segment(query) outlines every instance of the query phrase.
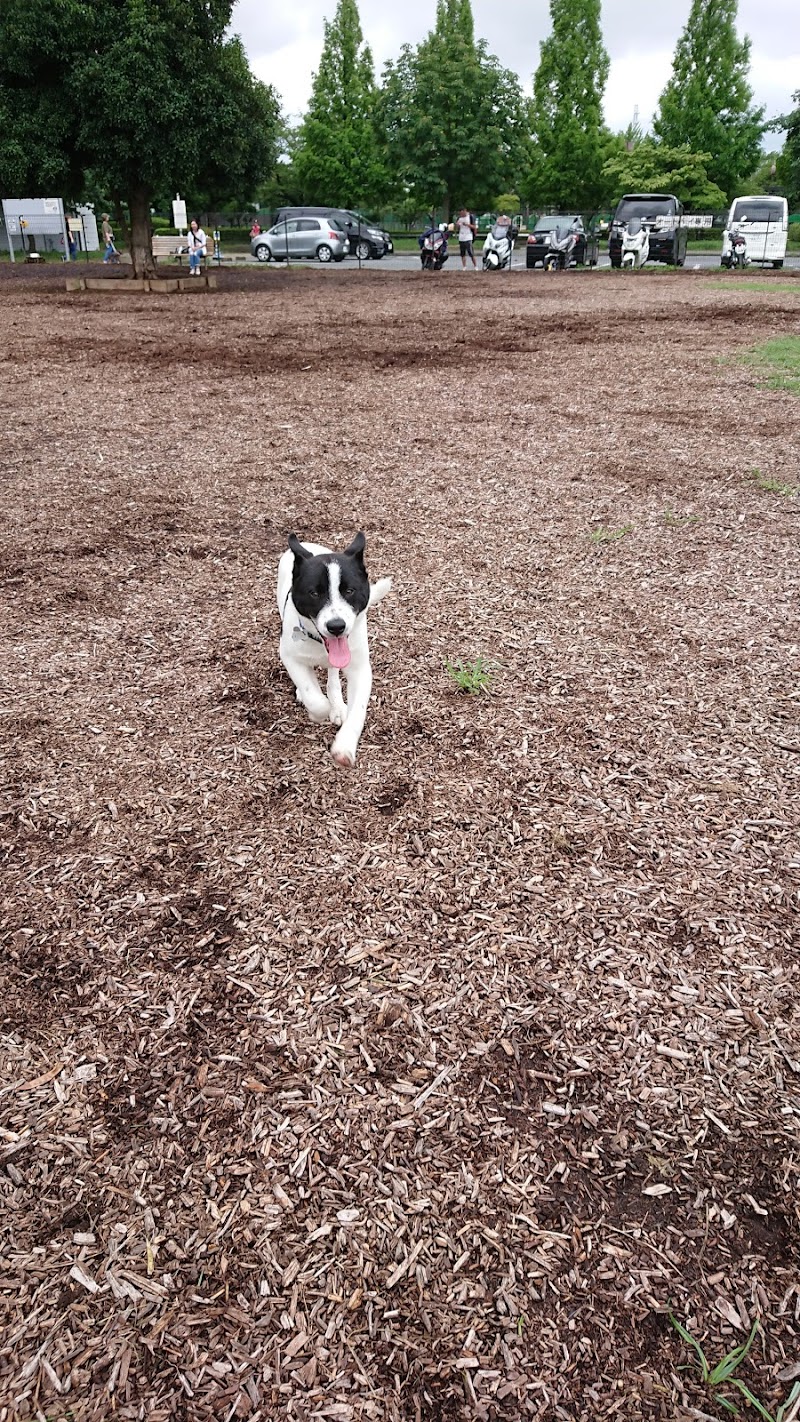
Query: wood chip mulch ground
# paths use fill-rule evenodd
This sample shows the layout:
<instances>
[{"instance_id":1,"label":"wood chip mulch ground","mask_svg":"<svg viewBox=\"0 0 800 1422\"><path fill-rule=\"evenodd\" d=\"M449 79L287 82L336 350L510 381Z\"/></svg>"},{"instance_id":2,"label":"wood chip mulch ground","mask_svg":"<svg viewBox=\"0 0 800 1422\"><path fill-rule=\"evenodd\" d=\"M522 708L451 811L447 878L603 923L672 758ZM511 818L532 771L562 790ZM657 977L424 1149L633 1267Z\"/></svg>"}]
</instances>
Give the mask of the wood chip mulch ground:
<instances>
[{"instance_id":1,"label":"wood chip mulch ground","mask_svg":"<svg viewBox=\"0 0 800 1422\"><path fill-rule=\"evenodd\" d=\"M391 274L369 269L223 274L216 294L69 298L52 272L0 280L3 454L0 791L2 1034L0 1038L0 1419L91 1419L431 1419L682 1419L722 1416L666 1316L670 1308L717 1360L761 1321L743 1377L773 1412L800 1373L800 1012L798 1008L800 499L764 484L797 485L800 402L732 359L757 342L797 331L798 300L785 280L766 293L702 274ZM326 752L333 733L304 719L277 660L274 570L289 531L338 546L365 528L368 568L396 585L371 621L375 693L355 771L338 772ZM483 656L494 670L487 694L460 695L443 664Z\"/></svg>"}]
</instances>

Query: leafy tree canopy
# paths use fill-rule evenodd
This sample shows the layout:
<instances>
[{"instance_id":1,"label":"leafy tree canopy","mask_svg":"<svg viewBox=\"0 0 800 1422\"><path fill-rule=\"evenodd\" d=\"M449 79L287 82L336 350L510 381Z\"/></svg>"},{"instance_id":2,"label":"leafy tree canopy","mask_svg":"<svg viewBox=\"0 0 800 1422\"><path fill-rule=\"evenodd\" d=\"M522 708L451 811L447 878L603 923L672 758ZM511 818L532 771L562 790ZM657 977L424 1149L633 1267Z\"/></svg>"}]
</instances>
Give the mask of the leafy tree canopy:
<instances>
[{"instance_id":1,"label":"leafy tree canopy","mask_svg":"<svg viewBox=\"0 0 800 1422\"><path fill-rule=\"evenodd\" d=\"M476 42L470 0L438 0L435 27L416 49L404 46L397 61L385 67L382 112L394 189L417 206L441 209L447 217L462 203L476 210L486 206L500 189L516 183L526 142L526 111L517 76L501 66L482 40Z\"/></svg>"},{"instance_id":2,"label":"leafy tree canopy","mask_svg":"<svg viewBox=\"0 0 800 1422\"><path fill-rule=\"evenodd\" d=\"M693 0L689 18L676 47L672 76L662 95L654 129L656 136L675 149L685 144L695 153L708 153L708 176L731 199L748 173L752 172L759 159L764 109L752 107L752 90L748 82L750 43L748 38L739 39L736 30L738 0Z\"/></svg>"},{"instance_id":3,"label":"leafy tree canopy","mask_svg":"<svg viewBox=\"0 0 800 1422\"><path fill-rule=\"evenodd\" d=\"M6 193L56 192L69 199L85 194L86 174L130 209L133 264L137 272L151 270L149 209L152 195L164 190L228 195L232 190L253 189L273 166L279 109L275 92L252 77L240 39L227 37L234 0L1 0L0 15L0 185Z\"/></svg>"},{"instance_id":4,"label":"leafy tree canopy","mask_svg":"<svg viewBox=\"0 0 800 1422\"><path fill-rule=\"evenodd\" d=\"M779 180L792 208L800 207L800 89L791 96L796 108L774 121L768 126L775 130L784 130L786 134L785 144L779 159Z\"/></svg>"},{"instance_id":5,"label":"leafy tree canopy","mask_svg":"<svg viewBox=\"0 0 800 1422\"><path fill-rule=\"evenodd\" d=\"M697 211L713 212L725 207L726 202L725 193L708 177L709 154L692 152L687 145L671 147L647 137L629 151L624 149L607 160L604 166L604 177L612 187L616 198L627 192L658 192L674 194L687 208Z\"/></svg>"},{"instance_id":6,"label":"leafy tree canopy","mask_svg":"<svg viewBox=\"0 0 800 1422\"><path fill-rule=\"evenodd\" d=\"M356 0L339 0L334 20L324 25L325 39L319 68L314 77L310 106L299 133L299 144L294 166L296 179L307 201L353 208L372 207L380 203L387 183L378 124L378 99L371 52L363 38Z\"/></svg>"}]
</instances>

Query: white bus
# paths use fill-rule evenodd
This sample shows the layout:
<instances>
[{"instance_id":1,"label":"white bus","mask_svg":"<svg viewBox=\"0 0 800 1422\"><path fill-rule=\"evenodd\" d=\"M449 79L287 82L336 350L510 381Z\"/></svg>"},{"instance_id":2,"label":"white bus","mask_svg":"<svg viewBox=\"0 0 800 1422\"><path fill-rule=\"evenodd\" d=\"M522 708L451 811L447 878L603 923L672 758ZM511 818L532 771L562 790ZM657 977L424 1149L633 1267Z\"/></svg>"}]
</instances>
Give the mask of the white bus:
<instances>
[{"instance_id":1,"label":"white bus","mask_svg":"<svg viewBox=\"0 0 800 1422\"><path fill-rule=\"evenodd\" d=\"M748 259L752 262L779 268L783 267L788 235L788 204L785 197L761 195L737 197L732 203L723 235L722 260L726 262L731 250L731 232L735 229L744 234Z\"/></svg>"}]
</instances>

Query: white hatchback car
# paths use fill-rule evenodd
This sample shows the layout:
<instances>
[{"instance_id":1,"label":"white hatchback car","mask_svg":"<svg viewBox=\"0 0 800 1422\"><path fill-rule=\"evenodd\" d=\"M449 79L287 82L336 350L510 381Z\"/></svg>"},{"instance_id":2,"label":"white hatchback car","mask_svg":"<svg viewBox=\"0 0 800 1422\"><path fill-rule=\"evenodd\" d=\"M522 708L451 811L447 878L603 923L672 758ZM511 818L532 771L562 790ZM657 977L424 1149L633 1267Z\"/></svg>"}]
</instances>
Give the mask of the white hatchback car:
<instances>
[{"instance_id":1,"label":"white hatchback car","mask_svg":"<svg viewBox=\"0 0 800 1422\"><path fill-rule=\"evenodd\" d=\"M342 261L349 250L348 238L336 220L325 217L297 217L281 222L251 240L251 253L261 262L277 261L306 258L316 259L324 263Z\"/></svg>"}]
</instances>

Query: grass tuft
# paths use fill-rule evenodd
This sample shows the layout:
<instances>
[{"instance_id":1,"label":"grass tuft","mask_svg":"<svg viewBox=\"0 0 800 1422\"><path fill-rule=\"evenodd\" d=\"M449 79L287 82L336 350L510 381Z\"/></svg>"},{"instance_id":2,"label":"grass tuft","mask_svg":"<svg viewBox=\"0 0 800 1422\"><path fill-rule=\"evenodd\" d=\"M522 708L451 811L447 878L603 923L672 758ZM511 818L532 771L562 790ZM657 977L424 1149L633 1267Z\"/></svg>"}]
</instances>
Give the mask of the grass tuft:
<instances>
[{"instance_id":1,"label":"grass tuft","mask_svg":"<svg viewBox=\"0 0 800 1422\"><path fill-rule=\"evenodd\" d=\"M664 510L663 515L664 524L668 527L680 528L693 525L698 523L699 519L697 515L679 515L669 508Z\"/></svg>"},{"instance_id":2,"label":"grass tuft","mask_svg":"<svg viewBox=\"0 0 800 1422\"><path fill-rule=\"evenodd\" d=\"M459 692L473 694L488 691L492 675L492 669L483 657L479 657L474 661L446 662L445 667Z\"/></svg>"},{"instance_id":3,"label":"grass tuft","mask_svg":"<svg viewBox=\"0 0 800 1422\"><path fill-rule=\"evenodd\" d=\"M590 540L594 543L604 543L619 540L625 536L633 530L633 525L630 524L618 529L613 529L603 526L591 531L590 535Z\"/></svg>"},{"instance_id":4,"label":"grass tuft","mask_svg":"<svg viewBox=\"0 0 800 1422\"><path fill-rule=\"evenodd\" d=\"M762 474L760 470L754 469L752 472L752 478L758 488L766 492L776 493L786 497L793 497L797 494L798 490L797 486L786 484Z\"/></svg>"},{"instance_id":5,"label":"grass tuft","mask_svg":"<svg viewBox=\"0 0 800 1422\"><path fill-rule=\"evenodd\" d=\"M737 1416L741 1415L735 1401L718 1391L724 1384L734 1388L764 1422L789 1422L789 1410L800 1397L800 1383L795 1383L787 1400L773 1413L757 1398L747 1384L734 1375L748 1356L757 1333L762 1332L759 1320L755 1321L745 1342L735 1346L715 1366L711 1365L702 1347L685 1326L670 1312L667 1317L681 1338L695 1353L702 1382L712 1391L714 1404Z\"/></svg>"}]
</instances>

